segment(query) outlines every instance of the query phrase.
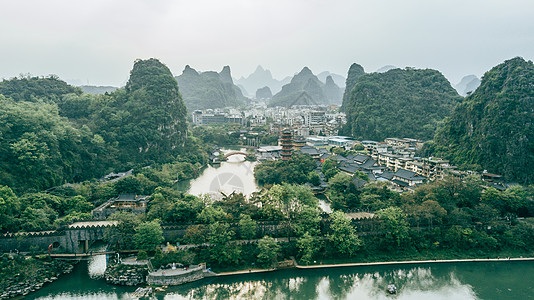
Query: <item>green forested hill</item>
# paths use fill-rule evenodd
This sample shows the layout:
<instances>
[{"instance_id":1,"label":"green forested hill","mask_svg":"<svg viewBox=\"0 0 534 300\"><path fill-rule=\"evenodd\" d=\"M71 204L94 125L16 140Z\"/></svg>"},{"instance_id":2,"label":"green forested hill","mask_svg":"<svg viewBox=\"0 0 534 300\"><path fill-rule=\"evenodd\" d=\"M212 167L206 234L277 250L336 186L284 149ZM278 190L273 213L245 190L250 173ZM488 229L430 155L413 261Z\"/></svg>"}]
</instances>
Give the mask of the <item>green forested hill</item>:
<instances>
[{"instance_id":1,"label":"green forested hill","mask_svg":"<svg viewBox=\"0 0 534 300\"><path fill-rule=\"evenodd\" d=\"M230 70L228 66L224 67L220 73L210 71L206 72L198 72L189 66L186 66L182 74L176 77L184 101L189 111L200 109L219 108L230 106L239 106L245 104L247 98L243 96L241 90L234 84L230 74Z\"/></svg>"},{"instance_id":2,"label":"green forested hill","mask_svg":"<svg viewBox=\"0 0 534 300\"><path fill-rule=\"evenodd\" d=\"M32 77L30 76L10 79L0 82L0 94L1 94L16 101L33 101L38 99L45 100L43 99L56 100L60 99L63 95L73 93L78 95L82 94L82 89L68 85L67 83L59 79L57 76L52 75L47 77Z\"/></svg>"},{"instance_id":3,"label":"green forested hill","mask_svg":"<svg viewBox=\"0 0 534 300\"><path fill-rule=\"evenodd\" d=\"M428 69L421 70L408 68L404 69L394 69L384 73L375 73L360 75L350 94L350 98L344 103L344 109L347 115L347 123L343 133L361 139L382 140L388 137L408 137L426 140L432 138L438 123L451 113L452 108L463 99L461 98L446 79L439 71Z\"/></svg>"},{"instance_id":4,"label":"green forested hill","mask_svg":"<svg viewBox=\"0 0 534 300\"><path fill-rule=\"evenodd\" d=\"M126 87L106 95L82 94L80 90L54 78L43 81L43 78L30 78L14 79L0 83L0 87L10 86L5 95L0 95L0 185L7 185L16 190L34 189L39 190L67 182L78 181L98 177L112 170L126 170L132 167L168 162L184 152L187 128L186 119L186 109L179 93L177 83L169 69L156 59L136 60ZM49 80L56 84L50 85Z\"/></svg>"},{"instance_id":5,"label":"green forested hill","mask_svg":"<svg viewBox=\"0 0 534 300\"><path fill-rule=\"evenodd\" d=\"M440 128L434 139L433 143L429 144L429 151L438 155L442 155L452 160L453 163L469 168L481 170L485 169L492 173L504 175L507 179L527 183L534 183L534 64L530 61L526 61L519 57L507 61L493 68L484 75L481 84L474 93L467 97L465 101L456 107L453 113Z\"/></svg>"}]
</instances>

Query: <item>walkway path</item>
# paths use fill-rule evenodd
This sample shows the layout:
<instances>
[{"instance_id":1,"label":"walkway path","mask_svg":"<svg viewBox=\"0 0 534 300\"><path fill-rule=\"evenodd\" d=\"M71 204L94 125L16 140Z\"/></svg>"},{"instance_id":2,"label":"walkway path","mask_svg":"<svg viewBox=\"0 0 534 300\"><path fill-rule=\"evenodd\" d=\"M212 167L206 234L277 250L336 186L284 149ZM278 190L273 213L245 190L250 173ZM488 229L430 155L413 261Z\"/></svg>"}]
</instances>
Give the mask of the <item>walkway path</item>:
<instances>
[{"instance_id":1,"label":"walkway path","mask_svg":"<svg viewBox=\"0 0 534 300\"><path fill-rule=\"evenodd\" d=\"M340 267L366 266L383 265L411 264L439 263L467 262L489 262L496 261L494 262L511 261L534 261L534 257L528 257L524 258L507 258L485 259L461 259L439 260L401 261L376 262L360 263L352 263L332 264L310 265L311 266L296 265L296 268L303 269L327 268Z\"/></svg>"}]
</instances>

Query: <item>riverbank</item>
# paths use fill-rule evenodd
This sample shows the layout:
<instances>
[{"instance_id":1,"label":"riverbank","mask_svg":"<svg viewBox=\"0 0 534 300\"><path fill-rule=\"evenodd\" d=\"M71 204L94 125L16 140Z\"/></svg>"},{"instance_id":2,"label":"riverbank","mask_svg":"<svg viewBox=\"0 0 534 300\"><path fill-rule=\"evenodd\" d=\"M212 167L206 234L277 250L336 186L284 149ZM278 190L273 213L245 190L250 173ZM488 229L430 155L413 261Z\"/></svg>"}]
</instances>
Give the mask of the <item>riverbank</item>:
<instances>
[{"instance_id":1,"label":"riverbank","mask_svg":"<svg viewBox=\"0 0 534 300\"><path fill-rule=\"evenodd\" d=\"M527 257L511 258L506 257L506 258L489 258L453 259L431 260L418 260L396 261L367 262L357 263L322 264L306 265L300 265L296 264L293 268L300 269L320 269L349 267L370 266L404 265L407 264L425 264L448 263L478 262L498 262L521 261L534 261L534 257ZM273 272L282 269L244 269L246 270L241 270L217 273L217 276L230 276L252 274Z\"/></svg>"},{"instance_id":2,"label":"riverbank","mask_svg":"<svg viewBox=\"0 0 534 300\"><path fill-rule=\"evenodd\" d=\"M27 259L23 257L19 259L15 256L2 263L3 270L1 272L3 276L0 279L0 300L13 298L19 296L24 296L41 288L46 284L50 283L56 280L62 275L70 273L73 269L73 265L67 262L55 260L49 261L31 258Z\"/></svg>"},{"instance_id":3,"label":"riverbank","mask_svg":"<svg viewBox=\"0 0 534 300\"><path fill-rule=\"evenodd\" d=\"M306 266L300 265L296 265L295 268L302 269L334 268L339 267L349 267L366 266L389 265L416 264L441 263L450 263L473 262L496 262L519 261L534 261L534 257L522 257L518 258L497 258L475 259L460 259L438 260L422 260L400 261L369 262L363 263L351 263L329 264L310 265Z\"/></svg>"}]
</instances>

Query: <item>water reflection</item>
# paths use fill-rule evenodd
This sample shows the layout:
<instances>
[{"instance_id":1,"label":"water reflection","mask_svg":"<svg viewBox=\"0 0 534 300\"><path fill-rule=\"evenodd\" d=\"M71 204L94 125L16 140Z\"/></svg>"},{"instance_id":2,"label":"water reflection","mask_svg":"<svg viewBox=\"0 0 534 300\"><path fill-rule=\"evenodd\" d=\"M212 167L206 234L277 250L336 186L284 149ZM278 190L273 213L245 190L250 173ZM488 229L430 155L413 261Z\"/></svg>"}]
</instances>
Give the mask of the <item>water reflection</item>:
<instances>
[{"instance_id":1,"label":"water reflection","mask_svg":"<svg viewBox=\"0 0 534 300\"><path fill-rule=\"evenodd\" d=\"M534 261L529 261L508 262L458 263L391 266L377 266L305 270L290 269L270 273L252 274L211 278L175 287L169 287L165 293L157 293L153 298L160 299L325 299L467 299L534 299L534 281L530 280L534 275ZM56 281L29 295L26 299L49 299L60 300L67 299L86 300L131 299L136 287L128 287L109 285L102 279L91 279L87 261L83 261L76 265L71 275L61 277ZM385 290L388 284L395 284L398 288L398 295L392 297L386 294Z\"/></svg>"},{"instance_id":2,"label":"water reflection","mask_svg":"<svg viewBox=\"0 0 534 300\"><path fill-rule=\"evenodd\" d=\"M88 262L88 272L89 276L93 279L99 279L103 278L106 268L107 262L106 255L98 255L89 257ZM93 252L102 252L106 251L107 246L104 244L99 244L92 246L89 250Z\"/></svg>"},{"instance_id":3,"label":"water reflection","mask_svg":"<svg viewBox=\"0 0 534 300\"><path fill-rule=\"evenodd\" d=\"M215 199L220 199L222 193L229 194L233 192L242 193L248 196L258 189L254 176L254 168L257 162L245 161L245 155L233 155L228 157L228 161L220 163L220 166L214 166L208 165L199 177L189 182L189 188L179 185L179 189L184 190L193 195L199 196L203 194L209 194ZM227 150L223 149L222 152L226 153L234 150ZM239 151L245 151L244 148Z\"/></svg>"},{"instance_id":4,"label":"water reflection","mask_svg":"<svg viewBox=\"0 0 534 300\"><path fill-rule=\"evenodd\" d=\"M387 272L347 273L342 273L338 271L333 274L322 276L315 275L290 277L280 276L273 278L250 280L235 282L222 282L186 288L181 288L165 295L164 299L172 300L179 299L298 299L391 299L390 295L385 290L388 284L394 284L400 289L395 299L478 299L473 289L469 284L461 283L453 272L437 276L432 274L431 268L416 267L411 269L400 269ZM318 274L330 273L330 270L314 270Z\"/></svg>"}]
</instances>

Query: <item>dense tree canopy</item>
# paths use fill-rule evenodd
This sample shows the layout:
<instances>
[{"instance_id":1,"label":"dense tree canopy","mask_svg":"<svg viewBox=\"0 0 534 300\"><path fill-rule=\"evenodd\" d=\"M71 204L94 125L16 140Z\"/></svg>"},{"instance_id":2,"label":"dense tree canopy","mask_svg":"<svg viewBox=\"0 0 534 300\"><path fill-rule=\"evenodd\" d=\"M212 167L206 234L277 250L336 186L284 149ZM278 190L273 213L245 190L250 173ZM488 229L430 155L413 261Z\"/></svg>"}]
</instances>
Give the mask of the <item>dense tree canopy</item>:
<instances>
[{"instance_id":1,"label":"dense tree canopy","mask_svg":"<svg viewBox=\"0 0 534 300\"><path fill-rule=\"evenodd\" d=\"M343 133L361 139L382 140L389 137L408 137L426 140L432 138L439 122L451 113L452 108L462 99L452 87L445 77L439 71L427 69L422 70L407 68L405 69L394 69L384 73L373 73L360 76L352 90L350 96L344 103L344 109L347 115L347 123Z\"/></svg>"},{"instance_id":2,"label":"dense tree canopy","mask_svg":"<svg viewBox=\"0 0 534 300\"><path fill-rule=\"evenodd\" d=\"M13 101L0 95L0 183L14 188L18 190L31 188L38 190L60 184L66 181L78 181L95 177L104 172L106 162L105 147L101 137L92 133L88 127L79 128L65 118L59 116L57 106L40 102Z\"/></svg>"},{"instance_id":3,"label":"dense tree canopy","mask_svg":"<svg viewBox=\"0 0 534 300\"><path fill-rule=\"evenodd\" d=\"M16 101L36 101L40 99L46 99L54 102L60 100L62 96L73 93L78 95L82 94L82 89L68 85L67 83L59 79L57 76L52 75L47 77L41 77L23 76L0 82L0 94L1 94Z\"/></svg>"},{"instance_id":4,"label":"dense tree canopy","mask_svg":"<svg viewBox=\"0 0 534 300\"><path fill-rule=\"evenodd\" d=\"M485 169L492 173L504 175L506 179L526 183L534 183L534 88L534 65L531 61L527 62L521 58L514 58L495 67L484 75L481 84L474 93L467 97L465 101L456 107L451 115L441 127L435 137L434 142L428 145L428 153L445 156L460 166L481 171Z\"/></svg>"}]
</instances>

